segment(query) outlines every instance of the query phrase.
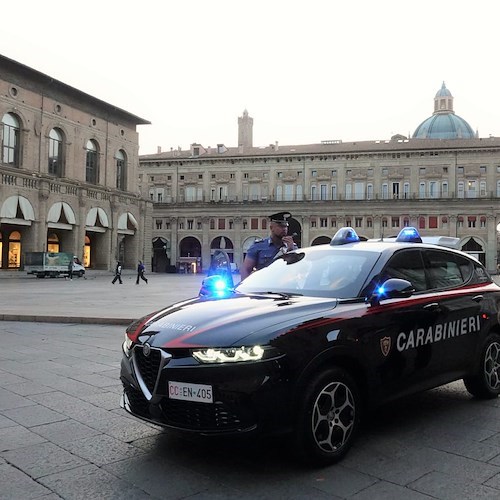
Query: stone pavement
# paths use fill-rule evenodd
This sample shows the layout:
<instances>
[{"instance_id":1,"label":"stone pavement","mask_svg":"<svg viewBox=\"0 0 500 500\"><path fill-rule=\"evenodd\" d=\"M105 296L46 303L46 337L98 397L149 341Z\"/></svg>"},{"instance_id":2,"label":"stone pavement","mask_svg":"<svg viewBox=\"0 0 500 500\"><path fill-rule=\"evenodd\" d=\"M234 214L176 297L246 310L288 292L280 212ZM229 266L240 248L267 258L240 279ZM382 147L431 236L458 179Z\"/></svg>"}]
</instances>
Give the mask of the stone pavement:
<instances>
[{"instance_id":1,"label":"stone pavement","mask_svg":"<svg viewBox=\"0 0 500 500\"><path fill-rule=\"evenodd\" d=\"M52 322L92 323L125 325L142 316L178 301L197 296L204 275L180 274L147 274L148 284L142 281L136 286L136 274L129 271L122 275L123 284L111 284L113 273L89 270L86 279L80 278L69 280L62 278L51 278L39 279L20 272L0 273L0 320ZM239 281L239 276L235 276L235 283Z\"/></svg>"},{"instance_id":2,"label":"stone pavement","mask_svg":"<svg viewBox=\"0 0 500 500\"><path fill-rule=\"evenodd\" d=\"M133 418L119 408L119 398L122 390L119 375L124 324L153 310L197 294L203 276L149 274L149 284L135 285L135 274L124 275L124 285L111 285L112 273L89 273L87 280L39 279L17 275L0 274L0 316L24 321L0 321L0 499L86 500L117 499L241 499L458 500L499 499L500 495L500 400L474 401L459 381L391 404L366 419L354 447L340 464L319 469L306 468L289 453L287 437L259 439L203 439L179 435Z\"/></svg>"}]
</instances>

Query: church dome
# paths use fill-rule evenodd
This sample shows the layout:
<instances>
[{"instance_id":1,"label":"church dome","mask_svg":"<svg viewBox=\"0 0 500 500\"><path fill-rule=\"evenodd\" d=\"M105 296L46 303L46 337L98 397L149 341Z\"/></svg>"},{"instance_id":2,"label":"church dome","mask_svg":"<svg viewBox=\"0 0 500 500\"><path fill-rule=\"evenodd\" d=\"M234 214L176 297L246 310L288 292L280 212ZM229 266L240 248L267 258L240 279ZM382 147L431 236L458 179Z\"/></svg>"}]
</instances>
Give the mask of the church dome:
<instances>
[{"instance_id":1,"label":"church dome","mask_svg":"<svg viewBox=\"0 0 500 500\"><path fill-rule=\"evenodd\" d=\"M475 138L476 136L470 125L462 118L454 113L453 108L453 97L450 91L446 87L444 81L441 88L436 94L434 100L434 111L433 115L422 122L416 129L412 137L419 139L462 139Z\"/></svg>"}]
</instances>

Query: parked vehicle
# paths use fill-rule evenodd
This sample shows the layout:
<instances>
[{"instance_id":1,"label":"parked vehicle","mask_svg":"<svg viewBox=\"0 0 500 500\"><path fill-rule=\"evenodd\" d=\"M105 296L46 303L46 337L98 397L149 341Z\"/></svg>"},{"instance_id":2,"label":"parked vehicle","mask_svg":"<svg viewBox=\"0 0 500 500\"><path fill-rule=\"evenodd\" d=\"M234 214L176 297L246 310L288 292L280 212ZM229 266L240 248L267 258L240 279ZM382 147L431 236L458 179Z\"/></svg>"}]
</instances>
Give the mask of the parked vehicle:
<instances>
[{"instance_id":1,"label":"parked vehicle","mask_svg":"<svg viewBox=\"0 0 500 500\"><path fill-rule=\"evenodd\" d=\"M79 277L83 277L85 273L85 269L79 259L71 253L63 252L28 252L24 254L24 268L28 274L32 274L39 278L52 277L50 278L61 277L67 277L69 274L69 263L73 260L73 276Z\"/></svg>"}]
</instances>

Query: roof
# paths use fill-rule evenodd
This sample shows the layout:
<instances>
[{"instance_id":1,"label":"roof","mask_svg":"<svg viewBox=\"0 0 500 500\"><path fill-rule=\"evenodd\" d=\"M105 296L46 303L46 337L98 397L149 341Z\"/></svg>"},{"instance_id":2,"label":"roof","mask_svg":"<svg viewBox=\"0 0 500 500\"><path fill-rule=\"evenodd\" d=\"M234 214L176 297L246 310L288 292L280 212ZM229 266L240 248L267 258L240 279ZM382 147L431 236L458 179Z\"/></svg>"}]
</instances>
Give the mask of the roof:
<instances>
[{"instance_id":1,"label":"roof","mask_svg":"<svg viewBox=\"0 0 500 500\"><path fill-rule=\"evenodd\" d=\"M25 79L19 81L19 85L25 86L28 84L28 88L33 91L39 93L40 89L35 86L31 89L29 86L30 81L43 86L43 91L45 94L58 99L59 95L66 96L76 102L81 106L82 102L86 102L94 106L95 108L132 123L139 125L151 124L151 122L135 115L64 83L30 67L9 58L0 54L0 72L3 78L14 79L21 77Z\"/></svg>"},{"instance_id":2,"label":"roof","mask_svg":"<svg viewBox=\"0 0 500 500\"><path fill-rule=\"evenodd\" d=\"M474 138L475 134L469 124L462 118L452 113L446 113L444 114L435 114L425 120L418 126L413 135L413 138L420 139L462 139Z\"/></svg>"},{"instance_id":3,"label":"roof","mask_svg":"<svg viewBox=\"0 0 500 500\"><path fill-rule=\"evenodd\" d=\"M488 138L437 139L405 139L364 141L310 144L302 145L290 145L243 148L235 147L225 147L223 152L218 152L217 148L207 148L198 155L193 155L190 150L176 150L140 156L140 162L146 162L173 161L171 162L190 160L196 161L222 159L235 159L296 156L305 155L337 155L363 153L369 154L423 151L474 149L500 149L500 137L490 137Z\"/></svg>"}]
</instances>

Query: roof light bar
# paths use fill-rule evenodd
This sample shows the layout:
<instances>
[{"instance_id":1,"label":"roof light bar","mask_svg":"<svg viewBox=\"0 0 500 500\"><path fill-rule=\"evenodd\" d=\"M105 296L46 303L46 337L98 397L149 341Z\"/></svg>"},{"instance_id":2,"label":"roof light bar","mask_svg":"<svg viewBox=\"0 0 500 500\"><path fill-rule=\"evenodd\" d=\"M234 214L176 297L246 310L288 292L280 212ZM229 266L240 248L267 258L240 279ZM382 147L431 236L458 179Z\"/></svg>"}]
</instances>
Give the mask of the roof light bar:
<instances>
[{"instance_id":1,"label":"roof light bar","mask_svg":"<svg viewBox=\"0 0 500 500\"><path fill-rule=\"evenodd\" d=\"M331 246L342 245L350 243L359 242L360 239L356 232L353 228L349 227L341 227L336 233L332 239L330 243Z\"/></svg>"},{"instance_id":2,"label":"roof light bar","mask_svg":"<svg viewBox=\"0 0 500 500\"><path fill-rule=\"evenodd\" d=\"M396 239L396 242L405 242L418 243L422 243L422 239L419 234L417 229L413 227L404 227L399 233Z\"/></svg>"}]
</instances>

